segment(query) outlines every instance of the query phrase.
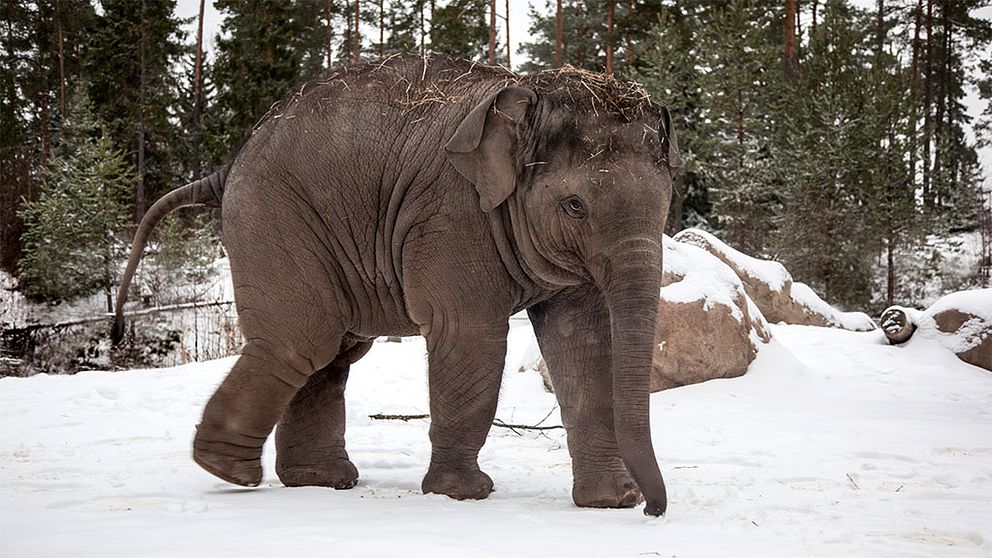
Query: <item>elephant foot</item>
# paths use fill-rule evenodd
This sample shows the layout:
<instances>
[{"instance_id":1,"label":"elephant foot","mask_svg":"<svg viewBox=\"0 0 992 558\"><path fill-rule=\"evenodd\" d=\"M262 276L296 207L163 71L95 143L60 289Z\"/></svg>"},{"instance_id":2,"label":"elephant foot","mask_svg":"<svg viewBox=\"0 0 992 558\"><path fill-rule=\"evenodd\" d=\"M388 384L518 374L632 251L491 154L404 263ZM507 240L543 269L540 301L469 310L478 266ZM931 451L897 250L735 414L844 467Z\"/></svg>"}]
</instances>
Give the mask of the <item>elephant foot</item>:
<instances>
[{"instance_id":1,"label":"elephant foot","mask_svg":"<svg viewBox=\"0 0 992 558\"><path fill-rule=\"evenodd\" d=\"M636 483L627 472L615 472L576 477L573 483L572 497L575 504L581 507L606 508L628 508L636 506L643 501L641 492Z\"/></svg>"},{"instance_id":2,"label":"elephant foot","mask_svg":"<svg viewBox=\"0 0 992 558\"><path fill-rule=\"evenodd\" d=\"M493 490L493 480L487 475L476 467L472 470L458 470L432 464L422 483L422 490L425 494L432 493L445 495L457 500L476 499L485 499Z\"/></svg>"},{"instance_id":3,"label":"elephant foot","mask_svg":"<svg viewBox=\"0 0 992 558\"><path fill-rule=\"evenodd\" d=\"M359 477L357 467L346 457L328 460L318 465L283 465L277 460L276 472L283 484L288 487L317 486L338 489L350 489L357 485Z\"/></svg>"},{"instance_id":4,"label":"elephant foot","mask_svg":"<svg viewBox=\"0 0 992 558\"><path fill-rule=\"evenodd\" d=\"M251 487L258 486L262 479L261 455L264 439L258 439L246 436L225 436L229 439L235 438L235 442L223 440L217 433L201 424L197 427L197 431L193 444L193 460L208 472L229 483Z\"/></svg>"}]
</instances>

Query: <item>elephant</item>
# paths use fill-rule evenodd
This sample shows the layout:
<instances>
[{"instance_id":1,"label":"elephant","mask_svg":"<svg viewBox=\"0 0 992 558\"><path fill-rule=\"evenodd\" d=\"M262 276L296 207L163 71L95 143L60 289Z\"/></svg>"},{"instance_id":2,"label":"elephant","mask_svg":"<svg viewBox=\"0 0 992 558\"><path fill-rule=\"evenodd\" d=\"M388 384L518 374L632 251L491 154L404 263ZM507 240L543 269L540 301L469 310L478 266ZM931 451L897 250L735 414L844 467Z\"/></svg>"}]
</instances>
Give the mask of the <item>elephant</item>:
<instances>
[{"instance_id":1,"label":"elephant","mask_svg":"<svg viewBox=\"0 0 992 558\"><path fill-rule=\"evenodd\" d=\"M285 486L355 487L359 475L345 448L344 390L351 366L367 352L376 336L423 336L427 343L431 457L421 490L460 499L484 499L493 489L493 480L479 468L478 457L494 419L504 365L509 316L526 309L555 384L572 463L574 504L587 507L634 507L645 501L644 514L659 516L667 511L666 489L652 445L649 417L649 389L662 267L662 239L675 171L682 165L669 111L634 84L569 67L526 75L446 56L405 54L334 67L272 106L224 168L165 195L151 207L138 226L116 303L113 339L119 343L124 331L123 308L128 288L152 228L170 211L186 205L220 206L239 319L246 342L236 363L206 405L193 442L193 461L226 482L247 486L260 484L262 444L275 428L276 473Z\"/></svg>"}]
</instances>

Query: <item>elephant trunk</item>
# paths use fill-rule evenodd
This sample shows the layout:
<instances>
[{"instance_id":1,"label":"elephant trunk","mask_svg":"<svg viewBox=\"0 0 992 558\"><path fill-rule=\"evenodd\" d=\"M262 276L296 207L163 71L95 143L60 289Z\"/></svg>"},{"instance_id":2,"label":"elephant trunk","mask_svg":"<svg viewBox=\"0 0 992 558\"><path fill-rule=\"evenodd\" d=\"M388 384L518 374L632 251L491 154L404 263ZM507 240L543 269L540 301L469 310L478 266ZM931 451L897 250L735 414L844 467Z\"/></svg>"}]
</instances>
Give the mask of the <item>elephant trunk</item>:
<instances>
[{"instance_id":1,"label":"elephant trunk","mask_svg":"<svg viewBox=\"0 0 992 558\"><path fill-rule=\"evenodd\" d=\"M651 239L628 240L633 246L614 250L602 269L600 284L610 314L612 345L612 390L615 430L621 456L628 470L639 486L646 501L645 514L655 516L664 515L667 505L666 488L653 450L649 418L650 378L661 281L661 244Z\"/></svg>"}]
</instances>

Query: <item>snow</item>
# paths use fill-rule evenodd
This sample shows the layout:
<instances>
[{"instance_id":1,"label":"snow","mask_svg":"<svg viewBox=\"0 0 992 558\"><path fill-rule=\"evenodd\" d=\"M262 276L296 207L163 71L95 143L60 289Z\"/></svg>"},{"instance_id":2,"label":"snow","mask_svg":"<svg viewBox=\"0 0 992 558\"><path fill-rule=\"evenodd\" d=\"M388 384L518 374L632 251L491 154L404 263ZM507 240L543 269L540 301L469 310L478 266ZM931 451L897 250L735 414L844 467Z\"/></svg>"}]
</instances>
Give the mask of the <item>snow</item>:
<instances>
[{"instance_id":1,"label":"snow","mask_svg":"<svg viewBox=\"0 0 992 558\"><path fill-rule=\"evenodd\" d=\"M901 347L886 346L882 333L779 325L745 376L665 391L652 395L652 433L671 499L667 517L647 520L638 510L588 510L571 505L569 460L563 430L536 432L494 428L479 460L498 488L488 500L464 502L420 494L419 485L429 460L428 421L374 421L368 415L428 412L423 341L380 343L353 369L348 390L348 450L363 477L352 491L282 487L274 473L271 441L265 455L266 476L261 488L243 489L222 483L194 465L189 456L191 435L207 398L232 364L231 358L168 369L0 379L0 404L7 427L0 439L0 556L62 557L155 556L567 556L990 556L992 543L992 374L960 361L936 341L923 338ZM544 391L539 373L517 371L533 354L533 337L525 322L511 329L509 354L497 417L509 423L560 425L554 397Z\"/></svg>"},{"instance_id":2,"label":"snow","mask_svg":"<svg viewBox=\"0 0 992 558\"><path fill-rule=\"evenodd\" d=\"M954 292L946 295L938 300L926 310L926 314L932 316L950 309L956 309L979 317L992 323L992 288Z\"/></svg>"},{"instance_id":3,"label":"snow","mask_svg":"<svg viewBox=\"0 0 992 558\"><path fill-rule=\"evenodd\" d=\"M679 242L666 235L663 238L663 266L665 272L682 278L661 288L660 296L665 300L674 303L691 303L700 300L704 301L704 310L710 311L714 305L722 305L727 307L734 318L739 322L744 321L744 314L737 304L747 298L741 281L732 269L715 256L697 246Z\"/></svg>"},{"instance_id":4,"label":"snow","mask_svg":"<svg viewBox=\"0 0 992 558\"><path fill-rule=\"evenodd\" d=\"M868 331L876 328L875 324L871 317L862 312L845 312L836 309L822 299L806 284L798 281L791 284L790 295L793 300L811 310L815 313L825 317L838 327L849 330L858 331Z\"/></svg>"},{"instance_id":5,"label":"snow","mask_svg":"<svg viewBox=\"0 0 992 558\"><path fill-rule=\"evenodd\" d=\"M692 237L696 236L712 246L738 269L749 277L757 280L769 286L772 291L781 291L792 279L791 275L781 263L775 261L758 259L743 253L731 247L710 233L701 229L690 228L677 233L675 239L683 242L694 243Z\"/></svg>"},{"instance_id":6,"label":"snow","mask_svg":"<svg viewBox=\"0 0 992 558\"><path fill-rule=\"evenodd\" d=\"M981 344L992 331L992 288L955 292L941 298L923 312L916 311L912 318L917 326L917 331L909 342L911 343L918 338L937 341L944 348L957 354L963 353ZM951 309L956 309L973 317L964 322L955 332L945 332L938 329L934 316Z\"/></svg>"}]
</instances>

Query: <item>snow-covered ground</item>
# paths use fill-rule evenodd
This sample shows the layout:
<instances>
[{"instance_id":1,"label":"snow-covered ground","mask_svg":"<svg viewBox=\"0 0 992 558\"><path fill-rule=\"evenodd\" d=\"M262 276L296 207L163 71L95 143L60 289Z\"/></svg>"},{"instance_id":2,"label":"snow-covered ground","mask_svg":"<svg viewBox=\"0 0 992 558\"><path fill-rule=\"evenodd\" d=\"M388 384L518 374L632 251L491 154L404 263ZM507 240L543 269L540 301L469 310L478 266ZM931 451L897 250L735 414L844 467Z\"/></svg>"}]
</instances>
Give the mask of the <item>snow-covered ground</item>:
<instances>
[{"instance_id":1,"label":"snow-covered ground","mask_svg":"<svg viewBox=\"0 0 992 558\"><path fill-rule=\"evenodd\" d=\"M856 333L824 328L779 325L746 376L676 389L652 395L653 435L670 493L669 514L663 519L647 519L638 510L588 510L571 505L569 460L562 431L533 432L494 428L479 460L498 489L485 501L462 502L420 494L419 485L429 459L428 421L374 421L369 414L427 413L423 342L380 343L354 368L348 388L348 448L362 475L359 486L349 491L282 487L274 474L272 446L266 448L267 477L260 488L243 490L220 482L195 466L189 456L191 435L204 403L234 360L227 359L169 369L0 379L0 557L225 556L793 556L992 556L992 373L960 362L934 340L895 348L883 344L881 332ZM529 327L513 328L498 418L511 423L560 423L553 396L544 391L538 373L516 371L532 355Z\"/></svg>"}]
</instances>

